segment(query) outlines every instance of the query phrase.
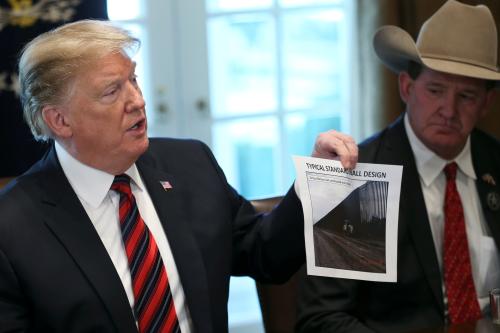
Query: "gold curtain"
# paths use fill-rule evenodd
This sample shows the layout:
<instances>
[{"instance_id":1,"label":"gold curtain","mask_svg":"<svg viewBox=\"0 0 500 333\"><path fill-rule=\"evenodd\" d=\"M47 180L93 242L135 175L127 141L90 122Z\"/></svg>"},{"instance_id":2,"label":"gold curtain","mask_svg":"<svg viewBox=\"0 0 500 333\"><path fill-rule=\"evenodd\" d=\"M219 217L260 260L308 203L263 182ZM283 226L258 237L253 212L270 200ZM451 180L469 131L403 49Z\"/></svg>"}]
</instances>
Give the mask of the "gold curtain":
<instances>
[{"instance_id":1,"label":"gold curtain","mask_svg":"<svg viewBox=\"0 0 500 333\"><path fill-rule=\"evenodd\" d=\"M356 20L358 55L357 87L358 99L357 103L360 109L361 137L363 139L383 128L399 116L404 109L404 105L399 96L397 81L397 75L385 68L378 59L373 50L372 39L374 33L378 27L389 24L398 26L406 30L416 39L419 30L424 21L428 19L446 0L357 0ZM500 89L487 116L480 122L479 127L500 139ZM471 5L484 4L489 7L496 21L497 30L500 26L500 0L485 0L481 1L467 0L460 1Z\"/></svg>"}]
</instances>

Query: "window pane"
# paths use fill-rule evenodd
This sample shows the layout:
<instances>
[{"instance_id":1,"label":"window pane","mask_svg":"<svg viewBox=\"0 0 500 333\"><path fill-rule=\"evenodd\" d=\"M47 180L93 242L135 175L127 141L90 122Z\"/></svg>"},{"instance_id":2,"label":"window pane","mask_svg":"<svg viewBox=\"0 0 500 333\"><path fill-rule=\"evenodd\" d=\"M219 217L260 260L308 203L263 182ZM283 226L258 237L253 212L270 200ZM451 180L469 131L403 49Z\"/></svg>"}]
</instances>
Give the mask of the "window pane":
<instances>
[{"instance_id":1,"label":"window pane","mask_svg":"<svg viewBox=\"0 0 500 333\"><path fill-rule=\"evenodd\" d=\"M342 115L334 115L332 111L332 114L327 115L309 116L305 114L298 114L290 115L285 118L285 131L287 147L286 148L287 164L286 169L287 171L288 183L291 183L295 177L295 170L291 156L294 155L309 156L311 155L315 140L319 133L332 129L341 130Z\"/></svg>"},{"instance_id":2,"label":"window pane","mask_svg":"<svg viewBox=\"0 0 500 333\"><path fill-rule=\"evenodd\" d=\"M253 9L259 9L269 7L272 5L273 0L238 0L240 1L232 0L208 0L206 1L208 12L225 11L244 10Z\"/></svg>"},{"instance_id":3,"label":"window pane","mask_svg":"<svg viewBox=\"0 0 500 333\"><path fill-rule=\"evenodd\" d=\"M278 124L276 119L269 117L253 119L245 119L233 121L220 122L213 124L213 140L214 152L230 183L245 197L252 198L274 195L279 191L276 184L279 173L278 136Z\"/></svg>"},{"instance_id":4,"label":"window pane","mask_svg":"<svg viewBox=\"0 0 500 333\"><path fill-rule=\"evenodd\" d=\"M140 0L107 0L107 4L108 16L110 20L128 20L140 18L143 16L143 7Z\"/></svg>"},{"instance_id":5,"label":"window pane","mask_svg":"<svg viewBox=\"0 0 500 333\"><path fill-rule=\"evenodd\" d=\"M292 7L295 6L311 6L315 5L332 4L338 4L343 2L345 0L280 0L280 5L285 7L286 6Z\"/></svg>"},{"instance_id":6,"label":"window pane","mask_svg":"<svg viewBox=\"0 0 500 333\"><path fill-rule=\"evenodd\" d=\"M344 20L345 14L340 10L316 10L312 11L296 11L286 14L283 19L284 44L284 93L285 107L288 111L307 110L326 111L341 107L340 103L344 100L348 87L343 77L347 69L346 45L343 31L345 24Z\"/></svg>"},{"instance_id":7,"label":"window pane","mask_svg":"<svg viewBox=\"0 0 500 333\"><path fill-rule=\"evenodd\" d=\"M212 109L212 113L215 117L220 116L274 111L277 105L276 94L276 78L274 25L270 15L236 15L215 18L210 20L208 28L209 38L209 66Z\"/></svg>"},{"instance_id":8,"label":"window pane","mask_svg":"<svg viewBox=\"0 0 500 333\"><path fill-rule=\"evenodd\" d=\"M230 290L228 305L230 311L228 320L229 332L250 332L255 333L264 332L262 322L262 317L257 295L255 282L253 279L246 277L231 277Z\"/></svg>"}]
</instances>

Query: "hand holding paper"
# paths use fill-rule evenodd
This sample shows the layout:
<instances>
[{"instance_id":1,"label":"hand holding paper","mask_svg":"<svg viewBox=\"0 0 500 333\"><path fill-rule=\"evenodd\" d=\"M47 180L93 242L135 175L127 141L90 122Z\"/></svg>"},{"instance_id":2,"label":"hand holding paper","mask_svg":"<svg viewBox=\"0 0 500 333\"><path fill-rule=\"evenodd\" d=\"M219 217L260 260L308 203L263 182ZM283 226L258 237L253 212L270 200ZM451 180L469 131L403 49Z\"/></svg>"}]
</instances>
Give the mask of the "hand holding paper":
<instances>
[{"instance_id":1,"label":"hand holding paper","mask_svg":"<svg viewBox=\"0 0 500 333\"><path fill-rule=\"evenodd\" d=\"M358 148L354 140L351 136L332 130L331 130L326 132L320 133L316 139L313 152L311 157L340 160L344 168L349 169L353 169L356 165L358 158Z\"/></svg>"}]
</instances>

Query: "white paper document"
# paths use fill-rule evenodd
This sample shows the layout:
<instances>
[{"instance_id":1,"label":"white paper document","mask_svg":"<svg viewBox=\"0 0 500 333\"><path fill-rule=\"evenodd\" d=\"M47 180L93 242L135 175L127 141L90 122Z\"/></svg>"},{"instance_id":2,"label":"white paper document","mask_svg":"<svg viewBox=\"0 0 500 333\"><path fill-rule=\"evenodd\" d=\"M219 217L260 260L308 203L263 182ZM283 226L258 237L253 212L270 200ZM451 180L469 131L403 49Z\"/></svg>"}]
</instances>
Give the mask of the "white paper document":
<instances>
[{"instance_id":1,"label":"white paper document","mask_svg":"<svg viewBox=\"0 0 500 333\"><path fill-rule=\"evenodd\" d=\"M355 169L344 169L339 161L299 156L294 156L299 192L304 212L307 270L309 275L376 281L397 282L397 244L399 204L402 173L402 166L392 165L358 163Z\"/></svg>"}]
</instances>

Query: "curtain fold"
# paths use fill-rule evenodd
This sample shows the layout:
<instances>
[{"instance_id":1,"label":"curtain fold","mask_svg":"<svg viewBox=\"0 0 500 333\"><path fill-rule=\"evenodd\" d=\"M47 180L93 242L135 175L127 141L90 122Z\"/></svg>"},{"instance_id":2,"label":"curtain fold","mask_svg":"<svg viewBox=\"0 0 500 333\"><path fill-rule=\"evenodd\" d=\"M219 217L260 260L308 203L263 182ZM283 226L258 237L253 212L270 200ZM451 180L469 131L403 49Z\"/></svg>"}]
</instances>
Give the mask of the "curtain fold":
<instances>
[{"instance_id":1,"label":"curtain fold","mask_svg":"<svg viewBox=\"0 0 500 333\"><path fill-rule=\"evenodd\" d=\"M102 0L0 0L0 43L1 47L0 58L0 150L2 154L0 166L0 177L9 177L19 175L25 171L44 154L48 146L34 140L28 127L24 122L19 97L19 87L17 69L17 62L20 51L26 43L41 33L54 28L64 23L86 18L106 19L107 15L106 1Z\"/></svg>"},{"instance_id":2,"label":"curtain fold","mask_svg":"<svg viewBox=\"0 0 500 333\"><path fill-rule=\"evenodd\" d=\"M434 12L447 1L443 0L357 0L356 17L358 68L356 80L356 103L359 109L359 119L361 126L360 140L366 138L385 127L404 111L404 105L401 100L399 94L396 74L385 68L374 53L372 39L375 32L381 25L397 25L405 30L416 39L420 27ZM500 139L500 91L499 91L486 117L479 123L479 127L496 137ZM500 24L500 0L464 0L460 2L474 5L483 4L489 7L495 19L498 31Z\"/></svg>"}]
</instances>

